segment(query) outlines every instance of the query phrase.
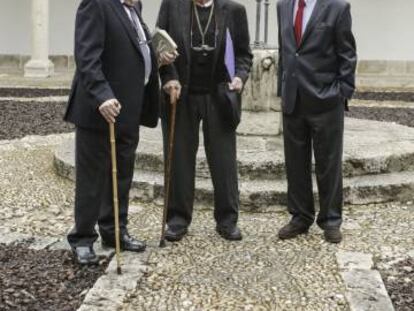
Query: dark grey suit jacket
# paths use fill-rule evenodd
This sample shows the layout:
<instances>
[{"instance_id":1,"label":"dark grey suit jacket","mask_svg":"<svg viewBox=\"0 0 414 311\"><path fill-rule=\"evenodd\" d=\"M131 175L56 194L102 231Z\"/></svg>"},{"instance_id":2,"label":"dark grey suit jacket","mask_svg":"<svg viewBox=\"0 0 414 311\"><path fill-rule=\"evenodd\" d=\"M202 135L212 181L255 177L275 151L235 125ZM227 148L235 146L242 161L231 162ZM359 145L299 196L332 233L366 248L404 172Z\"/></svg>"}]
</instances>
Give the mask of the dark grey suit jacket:
<instances>
[{"instance_id":1,"label":"dark grey suit jacket","mask_svg":"<svg viewBox=\"0 0 414 311\"><path fill-rule=\"evenodd\" d=\"M297 45L294 33L294 0L279 0L277 8L279 35L278 95L282 97L283 112L289 114L294 111L298 92L301 97L301 101L313 112L323 112L333 108L339 103L345 102L352 97L355 87L355 73L357 60L355 40L352 31L352 20L350 10L350 4L343 0L317 0L313 13L303 36L301 44Z\"/></svg>"},{"instance_id":2,"label":"dark grey suit jacket","mask_svg":"<svg viewBox=\"0 0 414 311\"><path fill-rule=\"evenodd\" d=\"M250 47L250 42L247 17L245 7L238 3L231 0L215 0L216 10L217 46L214 57L214 65L215 82L220 83L228 80L225 69L224 61L226 34L226 29L229 29L234 43L236 70L235 75L241 78L244 82L248 79L252 63L252 53ZM166 30L178 45L178 51L180 55L174 64L160 67L160 75L163 84L171 80L179 80L183 88L181 97L184 102L186 98L190 76L191 62L190 29L191 27L191 0L163 0L160 10L157 24L159 28Z\"/></svg>"},{"instance_id":3,"label":"dark grey suit jacket","mask_svg":"<svg viewBox=\"0 0 414 311\"><path fill-rule=\"evenodd\" d=\"M83 0L78 9L76 18L75 35L75 51L76 71L66 113L64 119L80 127L87 128L104 129L108 127L107 123L98 111L98 107L108 99L117 98L123 107L117 119L117 125L137 131L140 125L154 127L158 124L159 112L159 81L157 59L151 47L153 69L149 83L144 87L145 66L136 33L128 16L123 6L119 0ZM140 2L136 5L136 12L140 17L141 7ZM144 23L144 28L148 39L150 34Z\"/></svg>"}]
</instances>

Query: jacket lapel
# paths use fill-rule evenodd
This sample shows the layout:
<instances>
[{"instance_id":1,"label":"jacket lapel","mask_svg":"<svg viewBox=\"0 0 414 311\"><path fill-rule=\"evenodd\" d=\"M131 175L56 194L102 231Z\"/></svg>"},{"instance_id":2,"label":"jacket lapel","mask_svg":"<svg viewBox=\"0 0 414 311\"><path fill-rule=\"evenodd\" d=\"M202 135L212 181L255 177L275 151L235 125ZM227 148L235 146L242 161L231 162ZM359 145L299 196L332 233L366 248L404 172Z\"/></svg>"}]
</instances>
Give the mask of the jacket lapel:
<instances>
[{"instance_id":1,"label":"jacket lapel","mask_svg":"<svg viewBox=\"0 0 414 311\"><path fill-rule=\"evenodd\" d=\"M118 17L121 21L133 45L141 56L141 50L139 46L136 32L133 27L131 22L123 6L119 0L114 0L110 1L110 2L113 7L114 7L114 11Z\"/></svg>"},{"instance_id":2,"label":"jacket lapel","mask_svg":"<svg viewBox=\"0 0 414 311\"><path fill-rule=\"evenodd\" d=\"M180 0L182 3L183 12L177 11L176 14L178 14L177 18L182 21L182 37L183 45L185 49L185 52L187 57L188 63L190 63L191 55L191 43L190 39L191 31L192 1L190 0Z\"/></svg>"},{"instance_id":3,"label":"jacket lapel","mask_svg":"<svg viewBox=\"0 0 414 311\"><path fill-rule=\"evenodd\" d=\"M303 34L301 42L299 47L303 45L315 26L319 23L318 22L323 15L324 12L326 7L326 0L317 0L313 11L310 19L305 30L305 33Z\"/></svg>"},{"instance_id":4,"label":"jacket lapel","mask_svg":"<svg viewBox=\"0 0 414 311\"><path fill-rule=\"evenodd\" d=\"M225 42L225 37L227 29L227 23L226 25L227 15L227 8L223 0L216 0L214 5L216 5L215 10L216 32L217 40L216 48L214 52L214 68L215 68L218 61L218 58L221 53L223 46Z\"/></svg>"},{"instance_id":5,"label":"jacket lapel","mask_svg":"<svg viewBox=\"0 0 414 311\"><path fill-rule=\"evenodd\" d=\"M288 25L289 35L295 44L296 44L296 40L294 30L294 10L295 0L286 0L285 5L285 9L284 16L286 16Z\"/></svg>"}]
</instances>

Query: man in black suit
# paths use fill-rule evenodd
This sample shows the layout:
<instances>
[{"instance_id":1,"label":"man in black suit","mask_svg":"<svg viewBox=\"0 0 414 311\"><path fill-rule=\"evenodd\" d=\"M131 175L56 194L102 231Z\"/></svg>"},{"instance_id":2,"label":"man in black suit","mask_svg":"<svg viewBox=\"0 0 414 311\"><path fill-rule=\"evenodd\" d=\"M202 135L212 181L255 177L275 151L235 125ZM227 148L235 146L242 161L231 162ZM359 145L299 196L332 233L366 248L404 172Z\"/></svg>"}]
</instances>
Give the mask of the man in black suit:
<instances>
[{"instance_id":1,"label":"man in black suit","mask_svg":"<svg viewBox=\"0 0 414 311\"><path fill-rule=\"evenodd\" d=\"M280 0L277 7L279 35L279 55L278 92L282 99L283 112L285 153L288 184L288 209L292 216L291 222L279 231L279 238L284 239L293 238L300 234L306 233L315 220L315 212L312 185L312 147L314 151L316 176L319 193L320 209L316 223L323 229L326 242L339 243L342 239L341 231L343 198L342 181L342 164L344 121L344 111L347 106L347 100L352 97L355 87L355 71L357 60L355 40L352 31L352 22L349 4L343 0Z\"/></svg>"},{"instance_id":2,"label":"man in black suit","mask_svg":"<svg viewBox=\"0 0 414 311\"><path fill-rule=\"evenodd\" d=\"M83 0L77 12L75 34L75 57L77 69L74 78L65 120L76 124L76 184L75 207L75 226L69 234L68 239L77 260L80 264L96 264L98 259L93 249L93 244L98 236L94 228L97 222L103 245L111 247L115 246L114 235L114 219L112 197L112 185L108 123L116 123L116 145L118 168L121 240L121 246L123 250L140 252L145 250L145 243L130 236L127 229L128 199L134 169L135 153L139 138L139 126L156 127L159 116L159 96L158 65L149 41L149 33L140 15L141 5L128 0Z\"/></svg>"},{"instance_id":3,"label":"man in black suit","mask_svg":"<svg viewBox=\"0 0 414 311\"><path fill-rule=\"evenodd\" d=\"M240 94L249 75L252 60L246 12L243 6L230 0L163 0L158 19L158 27L167 31L177 44L179 56L174 64L161 67L160 73L164 91L168 94L174 89L180 93L180 99L177 109L174 161L172 168L170 201L167 220L168 224L166 239L170 241L179 241L185 236L192 219L194 192L196 156L198 150L200 121L203 123L204 145L214 187L214 214L217 226L216 230L224 238L230 240L239 240L243 238L237 226L239 205L239 196L236 157L236 128L227 117L222 108L230 103L219 98L218 88L228 83L231 90ZM229 73L229 67L225 66L226 47L229 47L229 37L233 38L234 78ZM168 134L168 104L162 104L161 112L165 147Z\"/></svg>"}]
</instances>

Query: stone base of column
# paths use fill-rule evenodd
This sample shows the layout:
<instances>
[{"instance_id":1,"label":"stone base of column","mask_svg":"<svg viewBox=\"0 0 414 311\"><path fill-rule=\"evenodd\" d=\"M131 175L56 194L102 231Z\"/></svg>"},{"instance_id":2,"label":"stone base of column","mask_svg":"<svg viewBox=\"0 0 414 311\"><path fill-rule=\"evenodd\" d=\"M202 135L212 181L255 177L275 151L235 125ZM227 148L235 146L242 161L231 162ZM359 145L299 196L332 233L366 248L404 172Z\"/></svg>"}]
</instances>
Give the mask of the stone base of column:
<instances>
[{"instance_id":1,"label":"stone base of column","mask_svg":"<svg viewBox=\"0 0 414 311\"><path fill-rule=\"evenodd\" d=\"M277 50L261 49L254 49L253 52L254 55L253 66L251 71L250 78L245 86L245 89L243 95L243 109L254 112L276 112L274 122L277 123L278 132L273 134L280 135L282 132L282 122L281 103L280 98L277 97Z\"/></svg>"},{"instance_id":2,"label":"stone base of column","mask_svg":"<svg viewBox=\"0 0 414 311\"><path fill-rule=\"evenodd\" d=\"M46 78L50 76L54 73L54 64L49 60L33 60L33 59L26 63L26 64L24 68L24 76L30 78Z\"/></svg>"}]
</instances>

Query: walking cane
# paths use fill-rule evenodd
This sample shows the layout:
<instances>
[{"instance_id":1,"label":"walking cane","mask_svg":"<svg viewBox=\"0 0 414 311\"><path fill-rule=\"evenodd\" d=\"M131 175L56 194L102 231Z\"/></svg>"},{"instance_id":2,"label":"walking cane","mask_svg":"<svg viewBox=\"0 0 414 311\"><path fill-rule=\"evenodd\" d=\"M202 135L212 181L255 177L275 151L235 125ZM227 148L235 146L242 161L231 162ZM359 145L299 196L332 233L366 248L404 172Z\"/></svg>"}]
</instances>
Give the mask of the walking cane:
<instances>
[{"instance_id":1,"label":"walking cane","mask_svg":"<svg viewBox=\"0 0 414 311\"><path fill-rule=\"evenodd\" d=\"M114 123L110 123L109 129L110 131L111 158L112 162L112 173L113 195L114 214L115 226L115 241L116 247L117 273L119 276L122 272L121 267L120 242L120 237L119 214L119 208L118 191L117 168L116 150L115 131Z\"/></svg>"},{"instance_id":2,"label":"walking cane","mask_svg":"<svg viewBox=\"0 0 414 311\"><path fill-rule=\"evenodd\" d=\"M176 113L177 97L177 93L176 89L173 89L170 96L171 110L170 116L168 148L168 154L167 161L165 166L164 187L164 204L162 224L161 237L159 247L166 247L165 236L165 232L167 219L167 215L169 204L170 187L171 179L171 169L173 157L174 141L175 133Z\"/></svg>"}]
</instances>

